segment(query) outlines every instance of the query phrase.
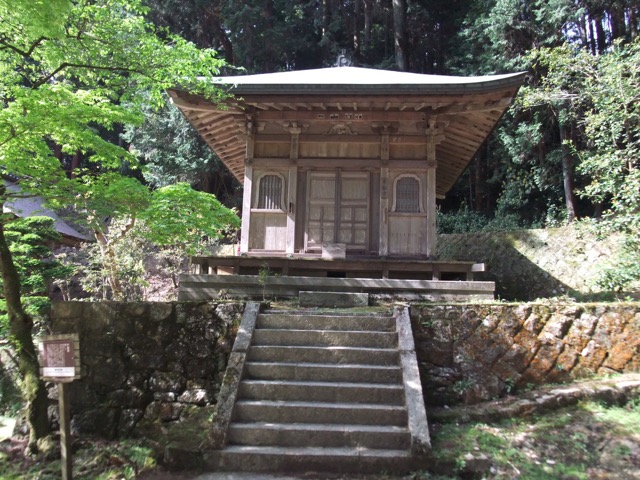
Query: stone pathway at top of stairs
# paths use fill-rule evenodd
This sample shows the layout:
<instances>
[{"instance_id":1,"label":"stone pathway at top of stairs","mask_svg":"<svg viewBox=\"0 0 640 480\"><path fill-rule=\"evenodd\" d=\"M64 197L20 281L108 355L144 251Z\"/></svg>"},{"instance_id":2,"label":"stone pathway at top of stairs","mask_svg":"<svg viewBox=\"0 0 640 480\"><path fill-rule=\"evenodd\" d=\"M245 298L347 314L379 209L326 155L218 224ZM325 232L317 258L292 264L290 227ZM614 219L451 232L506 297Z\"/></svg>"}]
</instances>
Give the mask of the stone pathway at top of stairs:
<instances>
[{"instance_id":1,"label":"stone pathway at top of stairs","mask_svg":"<svg viewBox=\"0 0 640 480\"><path fill-rule=\"evenodd\" d=\"M301 313L261 313L258 317L228 432L228 446L213 454L211 460L217 470L268 472L298 472L321 471L375 473L386 471L405 471L411 468L410 436L395 320L391 315L340 315Z\"/></svg>"}]
</instances>

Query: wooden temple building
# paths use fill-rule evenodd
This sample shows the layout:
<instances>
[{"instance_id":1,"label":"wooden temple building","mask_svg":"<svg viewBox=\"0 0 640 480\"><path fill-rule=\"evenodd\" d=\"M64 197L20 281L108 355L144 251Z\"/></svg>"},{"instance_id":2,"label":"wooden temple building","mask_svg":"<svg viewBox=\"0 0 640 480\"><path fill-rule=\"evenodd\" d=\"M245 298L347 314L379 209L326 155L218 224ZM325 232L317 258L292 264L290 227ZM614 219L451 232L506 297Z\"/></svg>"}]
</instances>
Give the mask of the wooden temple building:
<instances>
[{"instance_id":1,"label":"wooden temple building","mask_svg":"<svg viewBox=\"0 0 640 480\"><path fill-rule=\"evenodd\" d=\"M339 67L311 70L215 78L230 95L220 105L173 88L170 98L244 187L239 256L194 258L199 274L256 275L265 262L271 271L285 276L434 281L472 279L472 272L483 268L470 262L442 262L436 259L436 201L443 198L456 182L514 98L524 78L524 73L478 77L437 76L349 67ZM344 284L326 288L349 288ZM199 281L193 276L183 282Z\"/></svg>"}]
</instances>

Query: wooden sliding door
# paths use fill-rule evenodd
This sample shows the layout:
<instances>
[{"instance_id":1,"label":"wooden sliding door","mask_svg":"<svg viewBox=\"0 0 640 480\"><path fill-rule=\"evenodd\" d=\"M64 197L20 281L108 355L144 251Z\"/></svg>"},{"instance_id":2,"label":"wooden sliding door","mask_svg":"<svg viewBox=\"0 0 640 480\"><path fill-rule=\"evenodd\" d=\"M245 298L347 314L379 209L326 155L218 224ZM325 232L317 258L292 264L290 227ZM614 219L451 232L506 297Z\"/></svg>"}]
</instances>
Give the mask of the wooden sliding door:
<instances>
[{"instance_id":1,"label":"wooden sliding door","mask_svg":"<svg viewBox=\"0 0 640 480\"><path fill-rule=\"evenodd\" d=\"M351 172L338 170L328 172L309 172L307 186L307 205L305 247L306 251L317 251L321 249L323 243L344 243L349 251L369 251L369 222L370 180L368 172Z\"/></svg>"}]
</instances>

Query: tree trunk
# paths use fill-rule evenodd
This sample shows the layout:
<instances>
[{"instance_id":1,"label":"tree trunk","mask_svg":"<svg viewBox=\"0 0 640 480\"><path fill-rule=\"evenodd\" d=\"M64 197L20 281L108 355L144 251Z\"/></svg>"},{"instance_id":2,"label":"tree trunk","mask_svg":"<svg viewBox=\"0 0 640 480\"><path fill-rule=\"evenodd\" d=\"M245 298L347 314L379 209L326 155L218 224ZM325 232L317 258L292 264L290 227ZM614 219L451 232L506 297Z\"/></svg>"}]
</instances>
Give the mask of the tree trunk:
<instances>
[{"instance_id":1,"label":"tree trunk","mask_svg":"<svg viewBox=\"0 0 640 480\"><path fill-rule=\"evenodd\" d=\"M597 39L597 50L600 55L605 52L607 45L607 40L605 30L603 26L604 17L600 12L595 18L595 27Z\"/></svg>"},{"instance_id":2,"label":"tree trunk","mask_svg":"<svg viewBox=\"0 0 640 480\"><path fill-rule=\"evenodd\" d=\"M395 53L396 65L400 71L408 71L408 45L407 38L406 17L407 9L406 0L393 0L394 35Z\"/></svg>"},{"instance_id":3,"label":"tree trunk","mask_svg":"<svg viewBox=\"0 0 640 480\"><path fill-rule=\"evenodd\" d=\"M373 0L364 0L364 49L366 50L370 48L371 44L372 18L372 14L373 6L372 4Z\"/></svg>"},{"instance_id":4,"label":"tree trunk","mask_svg":"<svg viewBox=\"0 0 640 480\"><path fill-rule=\"evenodd\" d=\"M563 183L566 207L567 209L567 220L569 224L574 221L576 217L576 201L574 193L573 170L573 158L569 148L564 141L568 139L565 126L559 121L560 136L562 152L562 163Z\"/></svg>"},{"instance_id":5,"label":"tree trunk","mask_svg":"<svg viewBox=\"0 0 640 480\"><path fill-rule=\"evenodd\" d=\"M210 25L213 30L213 34L219 46L223 50L225 62L232 64L235 63L233 46L223 26L220 4L216 4L214 8L213 13L210 18Z\"/></svg>"},{"instance_id":6,"label":"tree trunk","mask_svg":"<svg viewBox=\"0 0 640 480\"><path fill-rule=\"evenodd\" d=\"M50 432L47 410L47 395L45 387L39 376L39 364L32 336L33 320L25 311L22 305L20 289L20 278L4 235L4 224L0 221L0 268L4 284L4 293L9 321L10 343L17 353L18 366L22 381L21 388L26 405L26 419L30 432L27 453L38 453L38 441L47 437ZM5 187L0 185L0 195L4 195ZM0 200L0 208L5 203Z\"/></svg>"},{"instance_id":7,"label":"tree trunk","mask_svg":"<svg viewBox=\"0 0 640 480\"><path fill-rule=\"evenodd\" d=\"M110 286L113 300L122 300L124 297L124 292L118 276L117 261L112 247L105 236L100 231L95 231L94 234L99 246L102 258L103 258L102 263L107 266L107 278L109 286Z\"/></svg>"},{"instance_id":8,"label":"tree trunk","mask_svg":"<svg viewBox=\"0 0 640 480\"><path fill-rule=\"evenodd\" d=\"M596 55L597 51L597 49L594 28L594 20L589 16L587 20L587 25L589 41L589 47L593 55Z\"/></svg>"},{"instance_id":9,"label":"tree trunk","mask_svg":"<svg viewBox=\"0 0 640 480\"><path fill-rule=\"evenodd\" d=\"M619 4L614 3L609 10L609 14L611 33L611 38L612 42L620 38L624 39L629 40L626 29L624 8Z\"/></svg>"},{"instance_id":10,"label":"tree trunk","mask_svg":"<svg viewBox=\"0 0 640 480\"><path fill-rule=\"evenodd\" d=\"M354 5L354 16L352 24L353 30L353 44L354 48L353 59L356 65L360 64L361 51L362 45L361 30L360 26L362 22L362 7L361 2L364 0L355 0Z\"/></svg>"},{"instance_id":11,"label":"tree trunk","mask_svg":"<svg viewBox=\"0 0 640 480\"><path fill-rule=\"evenodd\" d=\"M73 179L76 175L76 170L80 167L82 158L82 152L78 149L75 154L73 156L71 160L71 161L68 174L69 178Z\"/></svg>"}]
</instances>

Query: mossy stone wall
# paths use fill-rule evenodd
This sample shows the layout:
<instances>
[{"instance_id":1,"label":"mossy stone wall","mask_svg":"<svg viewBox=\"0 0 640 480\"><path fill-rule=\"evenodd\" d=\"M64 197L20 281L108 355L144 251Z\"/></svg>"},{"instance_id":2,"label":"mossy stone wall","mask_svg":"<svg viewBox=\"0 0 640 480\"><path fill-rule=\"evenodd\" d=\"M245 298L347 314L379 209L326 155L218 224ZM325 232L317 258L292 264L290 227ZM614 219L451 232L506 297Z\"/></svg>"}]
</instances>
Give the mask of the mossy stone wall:
<instances>
[{"instance_id":1,"label":"mossy stone wall","mask_svg":"<svg viewBox=\"0 0 640 480\"><path fill-rule=\"evenodd\" d=\"M463 402L472 403L495 398L534 385L563 382L591 376L640 371L640 304L530 304L508 305L412 305L410 312L426 404L441 405Z\"/></svg>"},{"instance_id":2,"label":"mossy stone wall","mask_svg":"<svg viewBox=\"0 0 640 480\"><path fill-rule=\"evenodd\" d=\"M477 275L477 280L490 280L496 282L496 293L500 299L527 301L543 298L571 295L580 299L590 298L602 292L595 282L601 269L609 260L618 247L618 239L614 237L599 239L585 227L568 226L560 228L538 229L503 232L439 235L437 257L443 260L466 260L486 263L487 272Z\"/></svg>"},{"instance_id":3,"label":"mossy stone wall","mask_svg":"<svg viewBox=\"0 0 640 480\"><path fill-rule=\"evenodd\" d=\"M79 433L91 433L110 438L129 434L141 420L152 421L168 421L179 420L184 410L191 405L214 405L244 307L244 303L176 303L60 302L52 306L50 330L56 333L79 333L80 339L82 378L70 384L72 428ZM50 396L55 400L56 390L50 389Z\"/></svg>"},{"instance_id":4,"label":"mossy stone wall","mask_svg":"<svg viewBox=\"0 0 640 480\"><path fill-rule=\"evenodd\" d=\"M190 407L214 405L244 307L244 303L171 303L61 302L53 305L50 329L52 333L79 333L83 378L71 384L72 426L79 433L91 433L110 438L127 435L143 422L163 422L179 420ZM562 382L593 375L640 371L640 304L560 304L527 303L523 304L498 304L452 305L412 304L410 310L425 401L432 405L479 402L539 384ZM54 401L56 389L49 390Z\"/></svg>"}]
</instances>

